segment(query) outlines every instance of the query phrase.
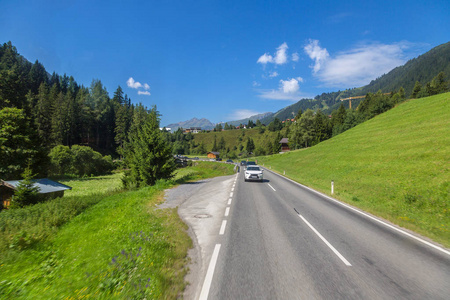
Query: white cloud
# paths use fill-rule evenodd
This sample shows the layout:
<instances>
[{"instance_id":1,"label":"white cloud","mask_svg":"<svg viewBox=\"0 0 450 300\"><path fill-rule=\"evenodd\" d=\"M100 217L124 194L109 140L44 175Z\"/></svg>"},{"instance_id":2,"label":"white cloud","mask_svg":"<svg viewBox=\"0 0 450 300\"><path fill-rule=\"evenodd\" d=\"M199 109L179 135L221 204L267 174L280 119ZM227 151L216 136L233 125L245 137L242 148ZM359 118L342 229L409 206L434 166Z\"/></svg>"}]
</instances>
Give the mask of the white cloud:
<instances>
[{"instance_id":1,"label":"white cloud","mask_svg":"<svg viewBox=\"0 0 450 300\"><path fill-rule=\"evenodd\" d=\"M260 63L264 65L268 63L274 63L279 65L287 63L288 59L287 52L288 47L285 41L283 44L278 47L274 57L273 56L267 53L265 53L261 56L259 58L256 63Z\"/></svg>"},{"instance_id":2,"label":"white cloud","mask_svg":"<svg viewBox=\"0 0 450 300\"><path fill-rule=\"evenodd\" d=\"M257 63L266 64L270 62L273 62L273 57L270 55L266 53L264 54L260 57L259 58L257 62Z\"/></svg>"},{"instance_id":3,"label":"white cloud","mask_svg":"<svg viewBox=\"0 0 450 300\"><path fill-rule=\"evenodd\" d=\"M140 82L136 82L131 76L127 81L127 86L131 88L137 89L142 87L142 84Z\"/></svg>"},{"instance_id":4,"label":"white cloud","mask_svg":"<svg viewBox=\"0 0 450 300\"><path fill-rule=\"evenodd\" d=\"M292 61L296 62L299 61L299 54L296 52L292 54Z\"/></svg>"},{"instance_id":5,"label":"white cloud","mask_svg":"<svg viewBox=\"0 0 450 300\"><path fill-rule=\"evenodd\" d=\"M149 84L146 83L142 84L140 82L136 82L131 76L127 81L127 86L131 88L138 89L143 89L146 91L138 90L138 95L146 95L150 96L151 95L149 91L147 91L151 89L150 88Z\"/></svg>"},{"instance_id":6,"label":"white cloud","mask_svg":"<svg viewBox=\"0 0 450 300\"><path fill-rule=\"evenodd\" d=\"M303 78L298 77L294 78L285 80L280 80L280 85L278 90L259 90L258 92L260 93L259 97L266 99L277 100L289 100L296 101L303 97L307 97L301 95L299 91L300 89L299 82L303 82Z\"/></svg>"},{"instance_id":7,"label":"white cloud","mask_svg":"<svg viewBox=\"0 0 450 300\"><path fill-rule=\"evenodd\" d=\"M254 80L252 84L254 88L255 87L261 86L261 84L255 81Z\"/></svg>"},{"instance_id":8,"label":"white cloud","mask_svg":"<svg viewBox=\"0 0 450 300\"><path fill-rule=\"evenodd\" d=\"M232 114L228 117L232 120L238 120L245 119L258 114L261 114L261 112L253 111L255 110L243 109L237 109L239 110L234 110Z\"/></svg>"},{"instance_id":9,"label":"white cloud","mask_svg":"<svg viewBox=\"0 0 450 300\"><path fill-rule=\"evenodd\" d=\"M315 62L313 69L316 76L329 87L350 87L361 86L369 83L373 80L405 62L404 56L404 51L409 45L408 43L382 44L377 43L360 45L350 50L338 53L335 57L330 57L326 49L320 47L317 40L311 40L309 44L305 47L305 51Z\"/></svg>"},{"instance_id":10,"label":"white cloud","mask_svg":"<svg viewBox=\"0 0 450 300\"><path fill-rule=\"evenodd\" d=\"M282 65L280 64L285 64L287 61L287 54L286 54L288 47L285 41L284 43L277 48L276 57L275 55L274 62L277 64Z\"/></svg>"},{"instance_id":11,"label":"white cloud","mask_svg":"<svg viewBox=\"0 0 450 300\"><path fill-rule=\"evenodd\" d=\"M298 92L299 88L298 80L294 78L293 78L289 80L280 80L280 90L287 94L292 94Z\"/></svg>"},{"instance_id":12,"label":"white cloud","mask_svg":"<svg viewBox=\"0 0 450 300\"><path fill-rule=\"evenodd\" d=\"M285 93L281 90L275 90L271 89L273 90L260 90L259 93L258 97L271 100L285 100L296 101L300 100L301 96L297 93L289 94L290 93Z\"/></svg>"},{"instance_id":13,"label":"white cloud","mask_svg":"<svg viewBox=\"0 0 450 300\"><path fill-rule=\"evenodd\" d=\"M319 41L317 40L310 40L308 46L307 44L304 48L305 52L309 55L309 57L315 61L314 68L313 66L314 72L315 73L317 73L321 68L323 63L329 58L329 54L327 50L325 48L321 48L319 45Z\"/></svg>"},{"instance_id":14,"label":"white cloud","mask_svg":"<svg viewBox=\"0 0 450 300\"><path fill-rule=\"evenodd\" d=\"M269 77L273 78L279 76L278 72L275 71L271 73L270 72Z\"/></svg>"}]
</instances>

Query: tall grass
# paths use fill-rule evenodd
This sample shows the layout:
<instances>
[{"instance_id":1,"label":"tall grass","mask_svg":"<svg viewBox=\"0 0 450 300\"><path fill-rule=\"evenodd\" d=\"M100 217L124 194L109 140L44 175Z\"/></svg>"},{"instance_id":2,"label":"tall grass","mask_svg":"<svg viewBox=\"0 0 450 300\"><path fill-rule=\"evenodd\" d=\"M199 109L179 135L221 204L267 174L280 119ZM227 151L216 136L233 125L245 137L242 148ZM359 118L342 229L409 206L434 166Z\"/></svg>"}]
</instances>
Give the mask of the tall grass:
<instances>
[{"instance_id":1,"label":"tall grass","mask_svg":"<svg viewBox=\"0 0 450 300\"><path fill-rule=\"evenodd\" d=\"M407 228L414 230L450 247L450 93L425 98L411 100L344 133L311 148L280 155L258 158L259 163L278 171L297 181L329 194L332 179L335 184L335 197L366 210Z\"/></svg>"}]
</instances>

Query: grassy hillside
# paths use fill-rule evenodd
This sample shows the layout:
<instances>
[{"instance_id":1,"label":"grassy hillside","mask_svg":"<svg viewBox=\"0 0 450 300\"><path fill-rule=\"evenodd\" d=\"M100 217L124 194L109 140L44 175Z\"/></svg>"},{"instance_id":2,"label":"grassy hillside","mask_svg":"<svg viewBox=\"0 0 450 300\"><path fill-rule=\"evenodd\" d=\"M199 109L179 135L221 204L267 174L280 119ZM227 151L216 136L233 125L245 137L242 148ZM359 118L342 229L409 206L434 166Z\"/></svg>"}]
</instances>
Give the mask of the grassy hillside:
<instances>
[{"instance_id":1,"label":"grassy hillside","mask_svg":"<svg viewBox=\"0 0 450 300\"><path fill-rule=\"evenodd\" d=\"M344 133L310 148L285 154L259 158L260 162L280 172L286 171L287 176L297 181L329 194L331 179L335 182L335 197L363 209L427 236L445 245L450 247L450 92L426 98L411 100Z\"/></svg>"}]
</instances>

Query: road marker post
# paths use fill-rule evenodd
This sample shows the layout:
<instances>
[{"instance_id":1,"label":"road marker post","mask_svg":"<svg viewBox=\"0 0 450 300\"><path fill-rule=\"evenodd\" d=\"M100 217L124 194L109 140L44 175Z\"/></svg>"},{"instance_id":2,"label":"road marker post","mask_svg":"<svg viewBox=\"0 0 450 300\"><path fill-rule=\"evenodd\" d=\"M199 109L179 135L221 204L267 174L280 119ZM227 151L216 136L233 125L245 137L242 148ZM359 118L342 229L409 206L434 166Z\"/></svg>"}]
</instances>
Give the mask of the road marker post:
<instances>
[{"instance_id":1,"label":"road marker post","mask_svg":"<svg viewBox=\"0 0 450 300\"><path fill-rule=\"evenodd\" d=\"M334 194L334 180L332 180L331 183L331 194Z\"/></svg>"}]
</instances>

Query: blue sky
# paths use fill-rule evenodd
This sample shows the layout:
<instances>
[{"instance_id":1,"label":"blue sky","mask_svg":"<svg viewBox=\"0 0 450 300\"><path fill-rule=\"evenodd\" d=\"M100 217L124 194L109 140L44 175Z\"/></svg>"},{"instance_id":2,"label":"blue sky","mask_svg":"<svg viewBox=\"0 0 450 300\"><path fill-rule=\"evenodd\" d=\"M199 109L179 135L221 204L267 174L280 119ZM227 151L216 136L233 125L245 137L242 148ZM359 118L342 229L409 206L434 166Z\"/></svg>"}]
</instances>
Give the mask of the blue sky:
<instances>
[{"instance_id":1,"label":"blue sky","mask_svg":"<svg viewBox=\"0 0 450 300\"><path fill-rule=\"evenodd\" d=\"M119 84L134 103L142 102L146 106L156 105L162 116L161 125L197 118L206 118L215 123L243 118L257 113L274 112L305 97L313 97L321 93L362 86L408 60L450 40L450 5L448 0L422 1L377 0L373 1L190 1L42 1L0 0L0 43L11 41L22 55L32 62L38 59L50 73L72 75L80 85L89 86L93 79L100 79L112 96Z\"/></svg>"}]
</instances>

